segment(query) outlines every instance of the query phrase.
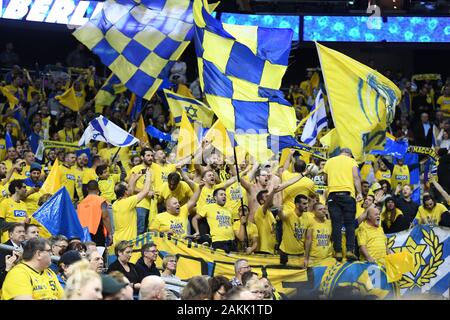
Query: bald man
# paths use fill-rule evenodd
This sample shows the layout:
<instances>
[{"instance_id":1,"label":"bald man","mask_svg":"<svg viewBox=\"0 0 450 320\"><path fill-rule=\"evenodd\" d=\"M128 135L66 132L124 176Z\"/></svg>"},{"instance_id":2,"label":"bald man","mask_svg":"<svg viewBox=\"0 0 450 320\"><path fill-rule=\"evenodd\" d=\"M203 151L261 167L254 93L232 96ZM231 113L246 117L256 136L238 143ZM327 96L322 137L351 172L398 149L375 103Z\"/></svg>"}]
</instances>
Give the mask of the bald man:
<instances>
[{"instance_id":1,"label":"bald man","mask_svg":"<svg viewBox=\"0 0 450 320\"><path fill-rule=\"evenodd\" d=\"M141 285L139 293L139 300L165 300L166 298L165 281L158 276L147 276L141 281Z\"/></svg>"},{"instance_id":2,"label":"bald man","mask_svg":"<svg viewBox=\"0 0 450 320\"><path fill-rule=\"evenodd\" d=\"M357 236L361 255L360 256L361 260L365 260L371 262L383 263L385 258L388 253L387 243L387 239L381 226L381 216L380 211L377 207L373 206L368 208L366 221L361 224L358 229Z\"/></svg>"}]
</instances>

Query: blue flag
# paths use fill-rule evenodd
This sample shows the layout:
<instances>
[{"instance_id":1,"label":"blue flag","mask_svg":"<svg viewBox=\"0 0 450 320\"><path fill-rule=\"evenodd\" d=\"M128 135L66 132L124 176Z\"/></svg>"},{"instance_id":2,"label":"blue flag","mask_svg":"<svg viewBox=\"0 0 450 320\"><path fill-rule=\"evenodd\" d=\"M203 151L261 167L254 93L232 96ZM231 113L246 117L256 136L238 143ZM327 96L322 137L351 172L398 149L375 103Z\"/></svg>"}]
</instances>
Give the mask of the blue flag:
<instances>
[{"instance_id":1,"label":"blue flag","mask_svg":"<svg viewBox=\"0 0 450 320\"><path fill-rule=\"evenodd\" d=\"M147 125L146 132L152 137L158 139L161 141L166 141L173 142L173 140L170 134L165 133L150 125L148 127Z\"/></svg>"},{"instance_id":2,"label":"blue flag","mask_svg":"<svg viewBox=\"0 0 450 320\"><path fill-rule=\"evenodd\" d=\"M410 184L415 186L414 187L413 194L412 193L411 199L415 202L420 205L420 171L419 158L418 154L414 153L406 153L404 157L404 163L409 166L410 174Z\"/></svg>"},{"instance_id":3,"label":"blue flag","mask_svg":"<svg viewBox=\"0 0 450 320\"><path fill-rule=\"evenodd\" d=\"M397 141L387 138L386 141L385 145L384 150L373 150L369 153L379 155L388 155L392 156L396 158L403 158L405 155L407 151L408 147L408 142L403 140Z\"/></svg>"},{"instance_id":4,"label":"blue flag","mask_svg":"<svg viewBox=\"0 0 450 320\"><path fill-rule=\"evenodd\" d=\"M39 146L39 142L42 138L42 137L34 132L30 132L32 133L28 136L28 139L30 143L31 149L36 156Z\"/></svg>"},{"instance_id":5,"label":"blue flag","mask_svg":"<svg viewBox=\"0 0 450 320\"><path fill-rule=\"evenodd\" d=\"M8 150L10 148L14 147L14 144L11 136L9 132L7 130L5 136L5 141L6 149Z\"/></svg>"},{"instance_id":6,"label":"blue flag","mask_svg":"<svg viewBox=\"0 0 450 320\"><path fill-rule=\"evenodd\" d=\"M32 216L47 229L53 236L58 235L63 235L70 239L75 237L80 238L82 242L91 240L87 239L79 220L77 213L71 201L70 196L65 187L62 187L37 210Z\"/></svg>"}]
</instances>

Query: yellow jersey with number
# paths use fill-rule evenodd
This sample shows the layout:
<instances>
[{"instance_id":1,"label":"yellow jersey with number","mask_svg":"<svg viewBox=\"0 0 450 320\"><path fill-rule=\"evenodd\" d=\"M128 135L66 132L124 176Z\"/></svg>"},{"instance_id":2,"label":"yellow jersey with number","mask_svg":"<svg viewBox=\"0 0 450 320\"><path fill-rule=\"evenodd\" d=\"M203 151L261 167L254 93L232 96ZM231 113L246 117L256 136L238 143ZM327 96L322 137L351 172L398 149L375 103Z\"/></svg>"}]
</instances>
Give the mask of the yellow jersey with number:
<instances>
[{"instance_id":1,"label":"yellow jersey with number","mask_svg":"<svg viewBox=\"0 0 450 320\"><path fill-rule=\"evenodd\" d=\"M311 212L304 212L299 218L295 211L290 211L285 213L286 217L282 222L283 233L280 248L284 253L291 254L304 254L304 246L306 231L309 227L314 216Z\"/></svg>"},{"instance_id":2,"label":"yellow jersey with number","mask_svg":"<svg viewBox=\"0 0 450 320\"><path fill-rule=\"evenodd\" d=\"M188 218L189 214L188 209L186 204L180 207L179 215L174 215L168 212L164 212L156 215L156 216L150 225L150 230L156 230L159 232L171 232L173 237L182 238L187 235L188 225L189 223Z\"/></svg>"},{"instance_id":3,"label":"yellow jersey with number","mask_svg":"<svg viewBox=\"0 0 450 320\"><path fill-rule=\"evenodd\" d=\"M62 299L64 292L54 272L49 269L39 272L24 263L19 263L8 272L2 287L2 300L9 300L21 296L30 296L35 300L57 300Z\"/></svg>"},{"instance_id":4,"label":"yellow jersey with number","mask_svg":"<svg viewBox=\"0 0 450 320\"><path fill-rule=\"evenodd\" d=\"M212 238L212 242L225 241L234 240L235 237L233 229L233 220L232 213L225 207L220 206L214 203L203 207L198 209L198 214L202 217L207 219L207 222L210 228L210 234Z\"/></svg>"},{"instance_id":5,"label":"yellow jersey with number","mask_svg":"<svg viewBox=\"0 0 450 320\"><path fill-rule=\"evenodd\" d=\"M312 217L308 230L312 230L312 242L310 252L310 259L309 266L316 266L320 264L323 260L328 258L332 256L331 235L332 229L330 220L326 220L322 222Z\"/></svg>"}]
</instances>

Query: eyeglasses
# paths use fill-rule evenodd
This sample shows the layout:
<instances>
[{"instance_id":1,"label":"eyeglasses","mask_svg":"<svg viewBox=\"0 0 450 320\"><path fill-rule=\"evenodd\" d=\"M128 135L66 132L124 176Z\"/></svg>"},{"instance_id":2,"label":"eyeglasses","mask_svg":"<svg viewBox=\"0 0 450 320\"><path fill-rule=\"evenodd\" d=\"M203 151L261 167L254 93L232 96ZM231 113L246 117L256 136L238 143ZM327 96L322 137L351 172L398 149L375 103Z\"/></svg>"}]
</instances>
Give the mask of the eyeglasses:
<instances>
[{"instance_id":1,"label":"eyeglasses","mask_svg":"<svg viewBox=\"0 0 450 320\"><path fill-rule=\"evenodd\" d=\"M51 247L50 249L42 250L38 250L44 252L49 252L47 253L52 254L52 252Z\"/></svg>"}]
</instances>

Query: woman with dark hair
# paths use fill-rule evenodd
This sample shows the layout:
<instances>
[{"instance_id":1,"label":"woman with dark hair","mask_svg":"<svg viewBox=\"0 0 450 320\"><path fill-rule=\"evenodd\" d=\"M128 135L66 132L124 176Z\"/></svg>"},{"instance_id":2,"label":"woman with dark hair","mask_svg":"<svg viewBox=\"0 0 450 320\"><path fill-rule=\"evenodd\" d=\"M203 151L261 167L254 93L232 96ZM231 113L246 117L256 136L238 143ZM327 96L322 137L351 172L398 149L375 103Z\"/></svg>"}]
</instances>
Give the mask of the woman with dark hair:
<instances>
[{"instance_id":1,"label":"woman with dark hair","mask_svg":"<svg viewBox=\"0 0 450 320\"><path fill-rule=\"evenodd\" d=\"M80 242L76 242L70 242L65 251L69 251L74 250L79 252L82 258L85 258L87 249L86 245Z\"/></svg>"},{"instance_id":2,"label":"woman with dark hair","mask_svg":"<svg viewBox=\"0 0 450 320\"><path fill-rule=\"evenodd\" d=\"M139 275L134 264L129 262L133 251L133 245L125 240L121 240L115 247L115 253L118 259L110 265L107 271L107 273L114 271L119 271L129 280L134 291L136 293L139 291L140 287Z\"/></svg>"},{"instance_id":3,"label":"woman with dark hair","mask_svg":"<svg viewBox=\"0 0 450 320\"><path fill-rule=\"evenodd\" d=\"M396 204L394 198L389 196L385 200L385 204L384 209L381 215L381 224L383 229L386 234L399 232L408 229L408 219L404 216L402 211L396 207Z\"/></svg>"},{"instance_id":4,"label":"woman with dark hair","mask_svg":"<svg viewBox=\"0 0 450 320\"><path fill-rule=\"evenodd\" d=\"M226 294L232 287L231 283L230 282L226 277L220 275L210 278L208 281L210 289L210 295L209 299L212 300L224 300L224 298Z\"/></svg>"}]
</instances>

